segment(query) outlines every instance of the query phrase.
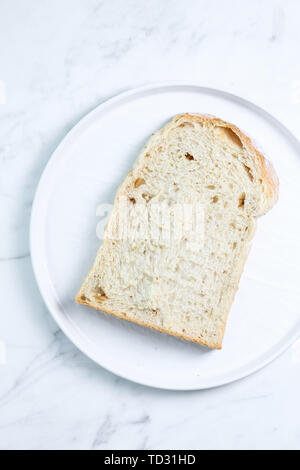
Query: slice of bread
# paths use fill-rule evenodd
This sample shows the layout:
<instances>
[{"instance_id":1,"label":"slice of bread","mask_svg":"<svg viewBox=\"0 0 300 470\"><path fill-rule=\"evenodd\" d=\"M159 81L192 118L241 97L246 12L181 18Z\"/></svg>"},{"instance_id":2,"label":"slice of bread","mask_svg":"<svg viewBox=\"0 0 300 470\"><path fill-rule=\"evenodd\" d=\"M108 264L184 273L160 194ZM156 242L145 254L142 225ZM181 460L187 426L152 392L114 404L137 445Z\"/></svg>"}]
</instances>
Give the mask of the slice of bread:
<instances>
[{"instance_id":1,"label":"slice of bread","mask_svg":"<svg viewBox=\"0 0 300 470\"><path fill-rule=\"evenodd\" d=\"M221 349L228 313L233 301L256 227L256 218L270 209L277 200L279 183L272 166L254 146L249 138L235 126L211 116L185 114L177 116L166 126L152 136L142 151L137 161L118 190L113 210L106 228L104 239L92 268L76 297L77 302L130 321L216 349Z\"/></svg>"}]
</instances>

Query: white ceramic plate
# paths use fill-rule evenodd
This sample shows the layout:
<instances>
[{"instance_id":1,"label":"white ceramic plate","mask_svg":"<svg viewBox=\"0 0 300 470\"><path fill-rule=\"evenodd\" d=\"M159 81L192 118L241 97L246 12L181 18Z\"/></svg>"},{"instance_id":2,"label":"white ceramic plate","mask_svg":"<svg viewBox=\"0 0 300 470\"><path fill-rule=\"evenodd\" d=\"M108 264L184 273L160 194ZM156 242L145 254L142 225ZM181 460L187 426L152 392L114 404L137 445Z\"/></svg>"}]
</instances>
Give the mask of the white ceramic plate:
<instances>
[{"instance_id":1,"label":"white ceramic plate","mask_svg":"<svg viewBox=\"0 0 300 470\"><path fill-rule=\"evenodd\" d=\"M86 354L100 365L125 378L154 387L182 390L215 387L244 377L263 367L287 348L298 336L300 329L300 284L300 206L299 202L300 146L296 139L275 119L258 107L238 97L219 91L184 83L180 84L160 84L141 88L124 93L102 104L84 118L65 138L52 157L41 179L34 202L31 224L31 253L35 274L43 297L51 313L65 334ZM264 145L265 153L271 157L281 181L280 202L268 215L260 219L258 230L229 319L222 351L209 351L197 345L156 332L76 304L74 297L93 260L100 242L96 235L96 227L100 219L95 213L100 203L112 203L118 186L134 162L140 150L153 131L159 129L176 114L182 112L209 113L235 123Z\"/></svg>"}]
</instances>

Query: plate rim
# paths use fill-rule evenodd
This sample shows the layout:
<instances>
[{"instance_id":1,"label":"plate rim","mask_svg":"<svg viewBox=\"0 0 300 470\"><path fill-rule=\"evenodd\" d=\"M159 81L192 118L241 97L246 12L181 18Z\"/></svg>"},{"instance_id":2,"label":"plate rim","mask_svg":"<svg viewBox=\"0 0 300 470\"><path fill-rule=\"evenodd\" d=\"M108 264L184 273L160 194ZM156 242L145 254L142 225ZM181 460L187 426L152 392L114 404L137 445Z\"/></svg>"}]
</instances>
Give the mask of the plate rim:
<instances>
[{"instance_id":1,"label":"plate rim","mask_svg":"<svg viewBox=\"0 0 300 470\"><path fill-rule=\"evenodd\" d=\"M153 380L143 380L129 374L124 374L115 368L101 362L91 349L88 342L82 344L82 336L76 333L76 329L70 331L64 324L63 320L48 299L44 289L44 285L40 274L34 241L39 214L39 199L42 194L43 186L52 167L56 163L57 157L72 138L100 111L104 112L111 107L131 97L142 95L147 92L156 92L160 89L185 88L195 88L201 92L223 97L241 104L263 115L285 134L300 149L300 140L278 119L269 112L253 102L240 96L224 90L208 87L192 81L162 81L131 88L115 95L97 105L80 119L65 135L51 154L39 180L34 196L31 212L29 234L30 256L34 275L42 298L50 314L63 332L81 352L98 365L116 375L122 378L138 384L158 389L178 391L185 391L211 389L232 383L247 377L261 370L280 356L291 347L300 336L300 322L294 333L286 336L262 356L248 365L248 369L243 372L239 369L233 374L223 379L209 379L198 384L185 385L178 383L171 384L163 383L158 384Z\"/></svg>"}]
</instances>

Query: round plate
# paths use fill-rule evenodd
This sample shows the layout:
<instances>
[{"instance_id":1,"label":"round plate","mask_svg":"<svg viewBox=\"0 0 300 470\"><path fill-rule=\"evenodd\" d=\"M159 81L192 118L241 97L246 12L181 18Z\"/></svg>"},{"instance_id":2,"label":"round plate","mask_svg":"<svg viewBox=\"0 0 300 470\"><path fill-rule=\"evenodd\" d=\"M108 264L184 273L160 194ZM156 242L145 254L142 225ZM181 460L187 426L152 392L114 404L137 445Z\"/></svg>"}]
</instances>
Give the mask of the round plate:
<instances>
[{"instance_id":1,"label":"round plate","mask_svg":"<svg viewBox=\"0 0 300 470\"><path fill-rule=\"evenodd\" d=\"M300 212L298 192L300 171L300 145L285 127L263 110L245 100L224 92L205 88L192 84L172 84L147 86L124 93L102 104L84 118L65 138L53 155L40 181L33 206L31 225L31 252L34 270L43 297L52 315L66 335L87 355L102 366L123 377L139 383L161 388L187 390L214 387L242 378L258 370L284 351L298 336L300 329L300 284ZM93 262L100 242L96 234L97 225L106 223L100 216L104 206L113 202L116 190L150 135L161 127L175 115L184 112L192 112L213 114L237 125L264 145L265 153L272 159L281 182L280 199L275 208L259 220L258 229L233 307L230 313L222 351L211 351L194 344L113 317L75 303L74 297Z\"/></svg>"}]
</instances>

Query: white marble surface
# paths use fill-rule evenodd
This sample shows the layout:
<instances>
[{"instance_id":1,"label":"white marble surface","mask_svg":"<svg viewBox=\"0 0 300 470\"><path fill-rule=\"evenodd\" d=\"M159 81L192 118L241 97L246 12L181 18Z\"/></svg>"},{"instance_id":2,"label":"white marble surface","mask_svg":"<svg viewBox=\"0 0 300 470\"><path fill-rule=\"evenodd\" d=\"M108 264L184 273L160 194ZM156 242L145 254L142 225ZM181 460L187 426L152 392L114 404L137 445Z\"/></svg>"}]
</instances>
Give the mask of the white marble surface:
<instances>
[{"instance_id":1,"label":"white marble surface","mask_svg":"<svg viewBox=\"0 0 300 470\"><path fill-rule=\"evenodd\" d=\"M60 331L48 313L36 286L31 267L28 238L29 219L33 197L40 176L52 152L67 131L88 111L117 92L140 84L165 80L190 80L239 94L261 105L283 121L300 138L300 67L299 54L300 32L300 2L296 0L186 0L51 0L0 0L0 268L0 449L163 449L221 449L300 448L299 390L300 386L300 343L258 374L232 385L209 391L182 393L154 390L127 382L101 369L81 354Z\"/></svg>"}]
</instances>

